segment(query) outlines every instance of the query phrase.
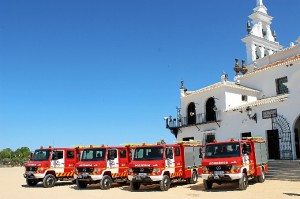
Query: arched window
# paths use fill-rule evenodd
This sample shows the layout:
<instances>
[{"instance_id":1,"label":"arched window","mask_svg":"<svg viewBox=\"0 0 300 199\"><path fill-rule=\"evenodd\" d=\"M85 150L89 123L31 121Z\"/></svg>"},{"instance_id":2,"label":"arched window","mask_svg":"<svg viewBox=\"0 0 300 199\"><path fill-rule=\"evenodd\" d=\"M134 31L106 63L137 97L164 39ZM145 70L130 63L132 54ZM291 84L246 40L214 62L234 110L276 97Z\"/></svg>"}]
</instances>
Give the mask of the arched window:
<instances>
[{"instance_id":1,"label":"arched window","mask_svg":"<svg viewBox=\"0 0 300 199\"><path fill-rule=\"evenodd\" d=\"M191 103L188 105L187 116L188 120L187 123L190 124L195 124L196 122L196 116L195 103L191 102L193 103Z\"/></svg>"},{"instance_id":2,"label":"arched window","mask_svg":"<svg viewBox=\"0 0 300 199\"><path fill-rule=\"evenodd\" d=\"M206 104L206 120L207 122L212 121L216 121L216 113L214 109L215 107L215 102L214 98L210 97L207 101Z\"/></svg>"}]
</instances>

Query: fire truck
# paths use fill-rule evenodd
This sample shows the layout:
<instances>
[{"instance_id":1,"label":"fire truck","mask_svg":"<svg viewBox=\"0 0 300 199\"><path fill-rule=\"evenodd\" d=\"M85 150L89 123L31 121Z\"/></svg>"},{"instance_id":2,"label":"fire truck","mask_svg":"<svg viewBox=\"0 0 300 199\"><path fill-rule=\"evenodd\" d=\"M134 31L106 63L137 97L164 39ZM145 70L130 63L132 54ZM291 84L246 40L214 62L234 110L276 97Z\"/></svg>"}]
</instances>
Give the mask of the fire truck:
<instances>
[{"instance_id":1,"label":"fire truck","mask_svg":"<svg viewBox=\"0 0 300 199\"><path fill-rule=\"evenodd\" d=\"M82 149L78 147L74 148L51 148L53 147L45 148L41 147L40 149L35 150L32 155L31 160L25 163L25 173L22 175L26 178L26 182L28 186L35 186L38 182L42 182L45 188L53 187L58 180L64 181L67 180L73 180L74 170L75 164L79 161L80 157L80 152Z\"/></svg>"},{"instance_id":2,"label":"fire truck","mask_svg":"<svg viewBox=\"0 0 300 199\"><path fill-rule=\"evenodd\" d=\"M214 182L220 185L220 184L228 182L237 182L240 190L245 190L248 185L248 180L253 179L261 183L265 181L265 173L268 172L268 161L267 154L266 145L265 141L261 138L257 137L249 137L242 140L237 140L231 139L230 141L220 142L216 142L210 143L206 145L205 154L202 163L202 167L203 171L202 176L205 189L211 189Z\"/></svg>"},{"instance_id":3,"label":"fire truck","mask_svg":"<svg viewBox=\"0 0 300 199\"><path fill-rule=\"evenodd\" d=\"M160 143L154 144L143 144L135 147L133 151L133 155L131 163L129 165L129 173L128 178L130 182L130 187L132 191L138 190L140 187L140 185L155 184L159 184L162 191L167 191L170 187L171 182L175 180L185 180L188 182L193 184L197 182L199 173L201 175L201 162L202 158L201 149L201 145L198 143L194 143L182 142L175 144L164 144Z\"/></svg>"},{"instance_id":4,"label":"fire truck","mask_svg":"<svg viewBox=\"0 0 300 199\"><path fill-rule=\"evenodd\" d=\"M122 183L126 183L128 174L128 165L130 161L130 146L105 146L103 145L98 147L91 146L83 150L82 155L81 161L75 165L75 173L74 177L76 181L77 186L79 189L86 188L88 184L95 184L99 183L101 189L105 190L111 188L113 182Z\"/></svg>"}]
</instances>

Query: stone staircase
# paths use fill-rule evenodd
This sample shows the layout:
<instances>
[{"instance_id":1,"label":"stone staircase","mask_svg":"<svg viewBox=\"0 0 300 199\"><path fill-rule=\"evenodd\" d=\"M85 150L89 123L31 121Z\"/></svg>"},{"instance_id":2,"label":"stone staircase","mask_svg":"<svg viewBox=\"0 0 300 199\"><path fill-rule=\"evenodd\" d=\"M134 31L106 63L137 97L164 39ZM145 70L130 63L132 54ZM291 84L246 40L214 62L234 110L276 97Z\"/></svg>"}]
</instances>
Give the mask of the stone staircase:
<instances>
[{"instance_id":1,"label":"stone staircase","mask_svg":"<svg viewBox=\"0 0 300 199\"><path fill-rule=\"evenodd\" d=\"M269 180L273 180L292 181L300 181L300 161L298 160L269 160L269 171L266 175L266 179Z\"/></svg>"}]
</instances>

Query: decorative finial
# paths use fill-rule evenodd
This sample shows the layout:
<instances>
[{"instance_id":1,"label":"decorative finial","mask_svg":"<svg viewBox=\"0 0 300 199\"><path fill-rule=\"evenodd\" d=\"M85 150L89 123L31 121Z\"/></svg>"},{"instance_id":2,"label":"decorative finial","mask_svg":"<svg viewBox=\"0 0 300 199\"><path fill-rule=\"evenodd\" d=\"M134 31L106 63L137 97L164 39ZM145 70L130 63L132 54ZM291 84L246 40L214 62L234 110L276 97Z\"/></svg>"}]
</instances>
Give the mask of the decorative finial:
<instances>
[{"instance_id":1,"label":"decorative finial","mask_svg":"<svg viewBox=\"0 0 300 199\"><path fill-rule=\"evenodd\" d=\"M263 1L261 0L257 0L257 6L262 6L263 5Z\"/></svg>"},{"instance_id":2,"label":"decorative finial","mask_svg":"<svg viewBox=\"0 0 300 199\"><path fill-rule=\"evenodd\" d=\"M247 69L245 64L245 60L242 60L242 66L241 71L243 75L247 73L248 69Z\"/></svg>"},{"instance_id":3,"label":"decorative finial","mask_svg":"<svg viewBox=\"0 0 300 199\"><path fill-rule=\"evenodd\" d=\"M235 62L235 67L233 68L236 73L237 76L240 71L239 62L238 64L238 60L236 57Z\"/></svg>"},{"instance_id":4,"label":"decorative finial","mask_svg":"<svg viewBox=\"0 0 300 199\"><path fill-rule=\"evenodd\" d=\"M248 21L247 24L247 30L249 36L251 32L252 31L250 23L250 21Z\"/></svg>"},{"instance_id":5,"label":"decorative finial","mask_svg":"<svg viewBox=\"0 0 300 199\"><path fill-rule=\"evenodd\" d=\"M274 29L272 34L273 36L275 41L277 41L277 36L275 31Z\"/></svg>"},{"instance_id":6,"label":"decorative finial","mask_svg":"<svg viewBox=\"0 0 300 199\"><path fill-rule=\"evenodd\" d=\"M184 89L184 82L185 81L181 80L181 85L180 89Z\"/></svg>"}]
</instances>

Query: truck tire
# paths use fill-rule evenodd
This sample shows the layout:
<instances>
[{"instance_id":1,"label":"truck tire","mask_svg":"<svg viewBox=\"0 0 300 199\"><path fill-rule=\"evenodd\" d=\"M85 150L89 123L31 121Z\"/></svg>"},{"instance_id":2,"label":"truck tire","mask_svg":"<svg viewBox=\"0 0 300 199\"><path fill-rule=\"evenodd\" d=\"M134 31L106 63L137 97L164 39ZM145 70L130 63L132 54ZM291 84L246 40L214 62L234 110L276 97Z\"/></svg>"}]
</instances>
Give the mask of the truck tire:
<instances>
[{"instance_id":1,"label":"truck tire","mask_svg":"<svg viewBox=\"0 0 300 199\"><path fill-rule=\"evenodd\" d=\"M205 190L209 190L212 189L213 182L208 180L203 180L203 183Z\"/></svg>"},{"instance_id":2,"label":"truck tire","mask_svg":"<svg viewBox=\"0 0 300 199\"><path fill-rule=\"evenodd\" d=\"M261 168L261 175L257 177L257 181L260 183L263 183L265 180L265 173L263 168Z\"/></svg>"},{"instance_id":3,"label":"truck tire","mask_svg":"<svg viewBox=\"0 0 300 199\"><path fill-rule=\"evenodd\" d=\"M198 175L196 171L193 171L191 178L188 179L188 183L193 184L195 184L198 180Z\"/></svg>"},{"instance_id":4,"label":"truck tire","mask_svg":"<svg viewBox=\"0 0 300 199\"><path fill-rule=\"evenodd\" d=\"M241 178L240 178L238 182L239 186L239 189L242 190L246 190L248 185L248 178L246 174L247 173L243 173Z\"/></svg>"},{"instance_id":5,"label":"truck tire","mask_svg":"<svg viewBox=\"0 0 300 199\"><path fill-rule=\"evenodd\" d=\"M77 179L76 182L77 188L79 189L83 189L87 187L87 183L83 182L81 182L81 181Z\"/></svg>"},{"instance_id":6,"label":"truck tire","mask_svg":"<svg viewBox=\"0 0 300 199\"><path fill-rule=\"evenodd\" d=\"M140 183L134 182L130 182L130 187L131 191L134 191L139 190L140 186Z\"/></svg>"},{"instance_id":7,"label":"truck tire","mask_svg":"<svg viewBox=\"0 0 300 199\"><path fill-rule=\"evenodd\" d=\"M167 191L170 187L171 182L169 176L165 175L164 175L162 180L160 182L160 187L161 191Z\"/></svg>"},{"instance_id":8,"label":"truck tire","mask_svg":"<svg viewBox=\"0 0 300 199\"><path fill-rule=\"evenodd\" d=\"M102 190L106 190L111 188L112 184L112 178L110 176L106 175L105 174L100 182L100 187Z\"/></svg>"},{"instance_id":9,"label":"truck tire","mask_svg":"<svg viewBox=\"0 0 300 199\"><path fill-rule=\"evenodd\" d=\"M34 180L30 179L27 178L26 181L27 185L33 187L31 186L36 186L38 182Z\"/></svg>"},{"instance_id":10,"label":"truck tire","mask_svg":"<svg viewBox=\"0 0 300 199\"><path fill-rule=\"evenodd\" d=\"M56 178L55 176L51 174L48 174L44 177L43 182L43 186L46 188L50 188L54 186L56 182Z\"/></svg>"}]
</instances>

